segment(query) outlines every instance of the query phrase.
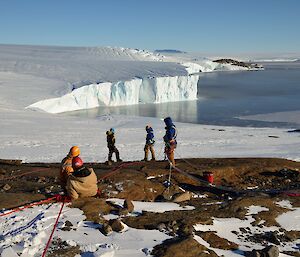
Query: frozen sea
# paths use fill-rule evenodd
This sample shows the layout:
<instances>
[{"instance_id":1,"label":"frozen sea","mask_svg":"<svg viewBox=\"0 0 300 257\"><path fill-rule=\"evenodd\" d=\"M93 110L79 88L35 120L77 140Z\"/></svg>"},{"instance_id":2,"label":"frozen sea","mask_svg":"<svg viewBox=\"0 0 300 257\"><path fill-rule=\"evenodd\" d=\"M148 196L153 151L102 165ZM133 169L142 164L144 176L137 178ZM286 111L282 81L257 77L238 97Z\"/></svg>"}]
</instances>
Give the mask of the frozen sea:
<instances>
[{"instance_id":1,"label":"frozen sea","mask_svg":"<svg viewBox=\"0 0 300 257\"><path fill-rule=\"evenodd\" d=\"M202 73L198 85L198 101L193 101L177 102L158 104L144 104L127 106L111 107L101 107L87 110L71 112L66 115L96 117L108 114L112 114L163 118L170 115L175 120L180 122L215 125L224 125L262 127L298 127L292 122L271 122L239 119L239 117L251 115L281 112L300 111L300 62L282 63L263 63L265 70L261 71L235 71Z\"/></svg>"}]
</instances>

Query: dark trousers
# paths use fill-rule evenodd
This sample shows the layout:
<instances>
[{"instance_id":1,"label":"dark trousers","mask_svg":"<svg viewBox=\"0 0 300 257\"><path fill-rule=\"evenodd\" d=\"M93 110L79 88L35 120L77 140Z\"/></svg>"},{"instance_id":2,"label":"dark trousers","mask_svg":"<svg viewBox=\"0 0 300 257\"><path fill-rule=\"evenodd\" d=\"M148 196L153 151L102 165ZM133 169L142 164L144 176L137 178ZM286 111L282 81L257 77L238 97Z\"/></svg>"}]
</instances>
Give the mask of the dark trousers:
<instances>
[{"instance_id":1,"label":"dark trousers","mask_svg":"<svg viewBox=\"0 0 300 257\"><path fill-rule=\"evenodd\" d=\"M120 159L119 153L118 149L114 146L113 147L109 147L108 161L112 161L112 157L113 153L115 153L117 161L121 160Z\"/></svg>"}]
</instances>

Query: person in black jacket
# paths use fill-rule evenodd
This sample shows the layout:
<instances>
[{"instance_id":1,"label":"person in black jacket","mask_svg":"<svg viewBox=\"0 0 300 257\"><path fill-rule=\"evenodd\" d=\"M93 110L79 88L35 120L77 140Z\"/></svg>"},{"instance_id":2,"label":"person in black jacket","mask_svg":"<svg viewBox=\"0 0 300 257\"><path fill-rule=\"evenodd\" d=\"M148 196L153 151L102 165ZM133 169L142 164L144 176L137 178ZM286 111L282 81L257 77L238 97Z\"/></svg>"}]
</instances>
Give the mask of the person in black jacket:
<instances>
[{"instance_id":1,"label":"person in black jacket","mask_svg":"<svg viewBox=\"0 0 300 257\"><path fill-rule=\"evenodd\" d=\"M116 160L119 162L123 161L120 159L119 152L115 145L115 132L114 128L111 128L110 130L106 132L107 138L107 146L109 150L108 159L108 164L110 164L114 161L112 161L112 156L114 152L116 156Z\"/></svg>"},{"instance_id":2,"label":"person in black jacket","mask_svg":"<svg viewBox=\"0 0 300 257\"><path fill-rule=\"evenodd\" d=\"M148 154L149 150L150 150L152 157L151 161L152 160L156 160L155 159L154 142L155 143L153 130L151 126L147 125L146 128L147 135L146 136L146 141L144 149L145 154L144 159L144 161L148 161Z\"/></svg>"}]
</instances>

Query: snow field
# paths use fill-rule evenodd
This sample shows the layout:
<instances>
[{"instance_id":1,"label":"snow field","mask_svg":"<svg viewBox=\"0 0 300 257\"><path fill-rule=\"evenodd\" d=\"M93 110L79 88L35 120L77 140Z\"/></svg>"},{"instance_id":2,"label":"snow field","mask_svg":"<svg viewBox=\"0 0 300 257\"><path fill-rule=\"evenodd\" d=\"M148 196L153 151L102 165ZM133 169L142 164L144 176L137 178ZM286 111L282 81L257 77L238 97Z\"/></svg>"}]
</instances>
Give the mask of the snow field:
<instances>
[{"instance_id":1,"label":"snow field","mask_svg":"<svg viewBox=\"0 0 300 257\"><path fill-rule=\"evenodd\" d=\"M58 226L54 234L53 240L59 238L72 246L80 246L81 251L92 253L97 257L110 255L115 257L132 256L145 256L149 254L154 246L161 243L164 240L171 237L157 230L148 230L136 229L126 226L122 233L118 233L114 232L108 236L104 236L99 230L101 226L88 221L84 221L85 217L82 211L76 208L71 208L65 206L59 221ZM6 216L0 217L0 251L1 257L22 256L20 257L31 256L41 256L53 227L62 203L54 203L35 207L28 209ZM162 212L174 210L188 210L194 207L181 207L177 204L173 203L155 203L134 201L134 213L139 214L142 210L154 212ZM66 221L72 222L72 226L70 231L64 231L60 229L63 228ZM122 204L124 200L120 199L109 199L107 200ZM119 217L115 215L110 218L116 218Z\"/></svg>"},{"instance_id":2,"label":"snow field","mask_svg":"<svg viewBox=\"0 0 300 257\"><path fill-rule=\"evenodd\" d=\"M81 252L91 254L96 257L105 256L113 256L117 257L130 256L145 256L149 255L154 246L171 237L156 230L147 230L131 228L125 225L124 230L120 233L113 232L109 236L105 236L98 230L101 226L88 221L84 221L85 217L82 211L76 208L71 208L65 206L59 221L58 226L54 234L53 240L60 239L67 242L71 246L80 246ZM32 256L40 256L45 246L56 219L61 203L54 203L45 205L39 206L6 216L0 218L0 251L1 257ZM254 243L239 239L237 235L230 231L239 231L240 228L250 228L251 234L269 231L278 231L279 227L258 227L251 224L254 220L251 216L267 209L265 207L257 206L250 206L245 220L240 220L236 218L227 218L225 219L213 218L213 225L194 225L196 231L216 231L218 236L225 238L240 245L239 249L235 251L224 250L210 247L210 245L200 237L195 235L194 238L201 244L216 252L218 254L226 257L235 256L241 256L242 251L248 251L252 249L261 249L264 247ZM134 201L134 213L138 214L143 211L162 212L174 210L186 210L193 208L186 206L181 208L178 204L170 203L155 203ZM299 215L292 213L295 211L299 212L300 208L293 208L292 210L280 215L277 219L281 227L286 228L284 224L298 224ZM281 251L285 251L294 250L300 239L279 247ZM71 231L66 231L60 230L65 226L66 221L72 222ZM124 199L107 199L121 205ZM106 215L106 218L118 218L118 215ZM288 255L280 254L280 257L284 257ZM287 202L278 204L289 205Z\"/></svg>"},{"instance_id":3,"label":"snow field","mask_svg":"<svg viewBox=\"0 0 300 257\"><path fill-rule=\"evenodd\" d=\"M208 243L199 236L194 236L195 239L201 244L214 251L219 255L224 255L224 257L230 257L241 256L241 252L246 251L250 251L253 249L263 249L265 246L249 241L239 238L237 234L233 233L232 231L240 232L240 228L250 229L250 234L253 235L257 233L260 233L272 231L279 231L280 228L281 227L287 230L299 230L299 226L295 225L299 223L299 214L300 208L294 208L291 210L278 216L276 220L280 225L280 227L268 227L263 226L261 227L255 226L251 224L255 219L251 216L260 212L261 211L265 211L269 209L259 206L250 206L245 220L241 220L236 218L213 218L213 225L204 225L198 224L194 226L196 231L216 231L216 233L219 237L224 238L239 245L239 249L234 251L226 250L219 249L211 247ZM300 239L293 242L289 242L279 246L280 251L295 251L300 242ZM286 206L290 206L289 200L282 203ZM282 253L280 253L280 257L284 257L289 256Z\"/></svg>"}]
</instances>

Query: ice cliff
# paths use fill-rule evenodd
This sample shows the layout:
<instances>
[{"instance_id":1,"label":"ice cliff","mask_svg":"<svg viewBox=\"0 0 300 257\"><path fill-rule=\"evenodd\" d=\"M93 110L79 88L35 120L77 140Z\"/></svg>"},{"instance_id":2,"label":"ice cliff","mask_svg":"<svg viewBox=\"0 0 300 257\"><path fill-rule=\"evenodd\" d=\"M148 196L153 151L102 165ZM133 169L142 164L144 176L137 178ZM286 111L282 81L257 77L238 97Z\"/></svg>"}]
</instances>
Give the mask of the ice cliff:
<instances>
[{"instance_id":1,"label":"ice cliff","mask_svg":"<svg viewBox=\"0 0 300 257\"><path fill-rule=\"evenodd\" d=\"M197 84L199 79L199 75L187 75L185 76L173 76L145 78L141 79L137 78L128 81L108 82L87 85L74 90L72 92L57 98L48 99L37 102L27 107L30 108L39 109L51 113L58 113L83 109L87 109L102 106L113 106L130 105L142 103L160 103L173 101L194 100L197 98Z\"/></svg>"}]
</instances>

